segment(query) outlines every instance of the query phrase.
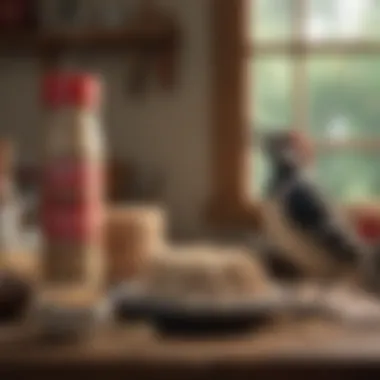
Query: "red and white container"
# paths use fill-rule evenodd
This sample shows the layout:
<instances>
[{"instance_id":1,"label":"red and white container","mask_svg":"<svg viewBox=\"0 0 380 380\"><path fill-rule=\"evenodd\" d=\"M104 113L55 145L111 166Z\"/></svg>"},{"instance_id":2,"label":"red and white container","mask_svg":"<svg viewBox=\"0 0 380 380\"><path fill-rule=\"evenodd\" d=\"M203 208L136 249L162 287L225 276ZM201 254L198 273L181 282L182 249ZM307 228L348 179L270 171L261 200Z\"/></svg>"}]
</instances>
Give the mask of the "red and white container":
<instances>
[{"instance_id":1,"label":"red and white container","mask_svg":"<svg viewBox=\"0 0 380 380\"><path fill-rule=\"evenodd\" d=\"M16 252L22 248L22 225L21 221L22 217L23 202L18 192L16 184L14 180L14 147L12 141L5 139L0 139L0 256L6 255L12 252Z\"/></svg>"},{"instance_id":2,"label":"red and white container","mask_svg":"<svg viewBox=\"0 0 380 380\"><path fill-rule=\"evenodd\" d=\"M98 116L101 94L101 87L98 79L86 74L55 73L45 76L43 84L43 99L46 110L46 135L41 218L44 244L43 248L42 271L44 281L49 284L60 285L78 285L92 288L102 284L104 268L103 245L104 199L104 141Z\"/></svg>"}]
</instances>

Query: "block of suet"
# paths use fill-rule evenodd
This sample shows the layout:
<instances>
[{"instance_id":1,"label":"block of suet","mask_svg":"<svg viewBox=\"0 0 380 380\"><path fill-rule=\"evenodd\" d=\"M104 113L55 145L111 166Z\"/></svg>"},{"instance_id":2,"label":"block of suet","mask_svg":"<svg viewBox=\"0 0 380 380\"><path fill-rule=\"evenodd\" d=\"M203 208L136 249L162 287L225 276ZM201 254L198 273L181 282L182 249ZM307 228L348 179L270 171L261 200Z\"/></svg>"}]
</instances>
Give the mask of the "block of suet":
<instances>
[{"instance_id":1,"label":"block of suet","mask_svg":"<svg viewBox=\"0 0 380 380\"><path fill-rule=\"evenodd\" d=\"M206 300L218 300L235 301L243 299L249 299L255 296L265 295L270 291L271 286L264 270L258 261L244 248L234 247L223 247L195 245L191 246L174 247L160 255L152 258L143 277L143 282L147 285L148 293L163 299L169 299L173 301Z\"/></svg>"}]
</instances>

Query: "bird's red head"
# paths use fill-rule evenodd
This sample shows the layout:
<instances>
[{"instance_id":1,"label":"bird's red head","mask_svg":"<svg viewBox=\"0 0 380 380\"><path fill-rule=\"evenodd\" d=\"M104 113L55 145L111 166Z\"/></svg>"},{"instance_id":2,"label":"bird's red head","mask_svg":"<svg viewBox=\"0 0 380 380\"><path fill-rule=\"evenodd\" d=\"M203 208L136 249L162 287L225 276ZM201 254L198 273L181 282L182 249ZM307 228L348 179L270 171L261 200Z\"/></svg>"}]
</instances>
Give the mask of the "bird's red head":
<instances>
[{"instance_id":1,"label":"bird's red head","mask_svg":"<svg viewBox=\"0 0 380 380\"><path fill-rule=\"evenodd\" d=\"M292 144L294 148L300 156L303 162L308 163L314 162L313 161L315 156L314 147L310 139L303 133L299 131L294 131L290 132L290 138L292 142Z\"/></svg>"}]
</instances>

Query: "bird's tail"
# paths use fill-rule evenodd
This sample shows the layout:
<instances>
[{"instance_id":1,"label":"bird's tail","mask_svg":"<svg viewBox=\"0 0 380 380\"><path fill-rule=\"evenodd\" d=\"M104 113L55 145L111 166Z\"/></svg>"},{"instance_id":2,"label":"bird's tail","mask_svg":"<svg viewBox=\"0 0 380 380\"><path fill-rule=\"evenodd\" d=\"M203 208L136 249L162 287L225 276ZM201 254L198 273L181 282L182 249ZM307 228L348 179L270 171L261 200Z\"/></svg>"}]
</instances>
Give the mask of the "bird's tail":
<instances>
[{"instance_id":1,"label":"bird's tail","mask_svg":"<svg viewBox=\"0 0 380 380\"><path fill-rule=\"evenodd\" d=\"M285 282L291 282L303 279L305 278L305 274L300 266L289 258L278 246L273 244L262 236L257 236L249 235L248 242L248 246L259 258L263 266L270 276L275 280L279 280Z\"/></svg>"}]
</instances>

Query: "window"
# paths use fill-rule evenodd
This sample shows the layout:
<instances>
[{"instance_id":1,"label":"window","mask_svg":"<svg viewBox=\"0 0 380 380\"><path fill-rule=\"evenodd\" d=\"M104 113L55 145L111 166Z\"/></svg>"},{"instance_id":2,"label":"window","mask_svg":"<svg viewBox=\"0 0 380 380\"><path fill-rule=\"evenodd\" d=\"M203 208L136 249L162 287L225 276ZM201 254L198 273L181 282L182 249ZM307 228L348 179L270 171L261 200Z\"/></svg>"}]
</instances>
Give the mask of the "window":
<instances>
[{"instance_id":1,"label":"window","mask_svg":"<svg viewBox=\"0 0 380 380\"><path fill-rule=\"evenodd\" d=\"M259 209L262 186L268 173L265 158L251 145L250 128L266 130L273 128L293 128L305 130L314 141L317 148L318 157L316 171L322 185L332 196L345 202L377 201L380 194L380 0L214 0L214 80L215 116L214 131L212 216L220 221L256 223L259 219Z\"/></svg>"},{"instance_id":2,"label":"window","mask_svg":"<svg viewBox=\"0 0 380 380\"><path fill-rule=\"evenodd\" d=\"M249 8L248 50L247 54L249 75L249 123L254 129L289 128L302 128L316 141L318 157L317 164L317 175L323 187L337 199L349 202L375 200L380 197L380 176L378 168L380 156L380 0L252 0L248 2ZM252 193L259 198L267 173L265 159L256 151L252 151L253 174L252 179Z\"/></svg>"}]
</instances>

